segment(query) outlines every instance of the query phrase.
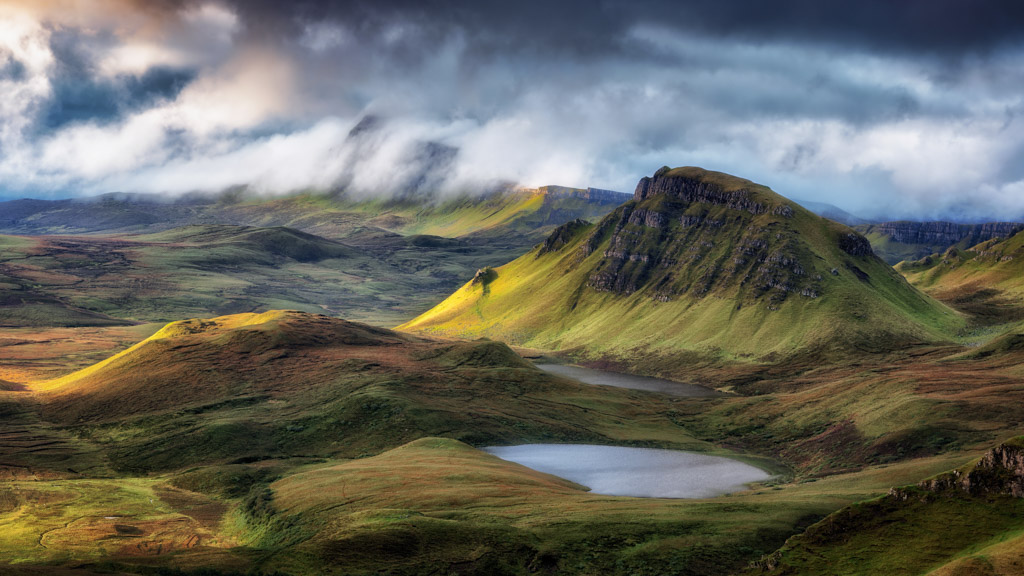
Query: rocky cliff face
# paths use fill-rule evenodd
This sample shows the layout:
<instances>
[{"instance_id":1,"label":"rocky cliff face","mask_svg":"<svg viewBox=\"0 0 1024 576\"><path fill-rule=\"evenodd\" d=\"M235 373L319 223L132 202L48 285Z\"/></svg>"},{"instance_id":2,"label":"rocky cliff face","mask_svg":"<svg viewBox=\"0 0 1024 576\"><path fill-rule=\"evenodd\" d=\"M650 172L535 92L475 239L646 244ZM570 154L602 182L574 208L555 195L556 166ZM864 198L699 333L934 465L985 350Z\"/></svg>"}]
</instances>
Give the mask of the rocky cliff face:
<instances>
[{"instance_id":1,"label":"rocky cliff face","mask_svg":"<svg viewBox=\"0 0 1024 576\"><path fill-rule=\"evenodd\" d=\"M633 199L601 222L584 247L584 257L608 243L601 263L591 275L587 284L596 290L630 294L647 288L654 299L667 302L686 294L695 297L741 291L741 302L765 299L770 310L792 295L816 299L823 291L823 273L838 274L838 267L857 271L856 266L846 262L823 263L806 244L794 220L794 205L763 187L741 179L723 180L720 175L696 169L663 169L638 183ZM870 245L863 236L848 230L835 238L833 246L852 258L873 257Z\"/></svg>"},{"instance_id":2,"label":"rocky cliff face","mask_svg":"<svg viewBox=\"0 0 1024 576\"><path fill-rule=\"evenodd\" d=\"M601 204L612 204L617 205L629 200L631 196L626 193L589 187L585 189L551 185L549 186L543 186L537 189L550 198L577 198Z\"/></svg>"},{"instance_id":3,"label":"rocky cliff face","mask_svg":"<svg viewBox=\"0 0 1024 576\"><path fill-rule=\"evenodd\" d=\"M640 202L657 195L663 195L687 203L697 202L724 206L734 210L746 211L752 214L763 214L769 211L788 217L793 216L793 208L784 204L774 206L752 199L750 190L745 188L726 190L722 185L696 177L686 175L672 176L669 167L663 167L656 172L653 177L643 177L639 182L634 193L634 200Z\"/></svg>"},{"instance_id":4,"label":"rocky cliff face","mask_svg":"<svg viewBox=\"0 0 1024 576\"><path fill-rule=\"evenodd\" d=\"M1024 498L1024 445L1015 441L995 447L985 454L977 464L967 470L955 470L919 484L918 486L932 493L939 493L947 491L960 491L976 496L991 494L1009 495L1019 498ZM909 497L909 492L902 488L893 488L890 492L890 497L905 500Z\"/></svg>"},{"instance_id":5,"label":"rocky cliff face","mask_svg":"<svg viewBox=\"0 0 1024 576\"><path fill-rule=\"evenodd\" d=\"M562 225L557 228L546 238L537 254L538 259L542 255L562 249L566 245L581 231L591 226L587 221L580 219L576 219Z\"/></svg>"},{"instance_id":6,"label":"rocky cliff face","mask_svg":"<svg viewBox=\"0 0 1024 576\"><path fill-rule=\"evenodd\" d=\"M941 221L929 222L895 221L868 226L868 230L888 237L893 241L905 244L937 245L947 247L963 242L968 247L996 237L1009 237L1024 229L1024 224L1008 222L995 222L979 224L959 224Z\"/></svg>"}]
</instances>

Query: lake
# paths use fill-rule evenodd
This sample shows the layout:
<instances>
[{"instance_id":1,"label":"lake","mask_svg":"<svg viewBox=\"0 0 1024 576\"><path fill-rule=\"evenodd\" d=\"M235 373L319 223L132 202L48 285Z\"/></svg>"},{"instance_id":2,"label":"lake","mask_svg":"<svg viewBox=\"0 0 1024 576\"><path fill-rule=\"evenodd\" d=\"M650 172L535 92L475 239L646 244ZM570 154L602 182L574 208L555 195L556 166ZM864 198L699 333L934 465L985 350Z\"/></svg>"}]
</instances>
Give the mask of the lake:
<instances>
[{"instance_id":1,"label":"lake","mask_svg":"<svg viewBox=\"0 0 1024 576\"><path fill-rule=\"evenodd\" d=\"M720 393L710 388L698 385L682 383L669 380L621 373L609 372L574 366L541 363L534 366L544 371L577 380L589 384L658 392L679 397L707 397L720 395Z\"/></svg>"},{"instance_id":2,"label":"lake","mask_svg":"<svg viewBox=\"0 0 1024 576\"><path fill-rule=\"evenodd\" d=\"M531 444L514 446L483 448L486 452L533 469L567 479L590 488L592 493L620 496L675 498L708 498L747 489L746 484L771 479L771 475L760 469L733 459L683 451L594 445L552 444Z\"/></svg>"}]
</instances>

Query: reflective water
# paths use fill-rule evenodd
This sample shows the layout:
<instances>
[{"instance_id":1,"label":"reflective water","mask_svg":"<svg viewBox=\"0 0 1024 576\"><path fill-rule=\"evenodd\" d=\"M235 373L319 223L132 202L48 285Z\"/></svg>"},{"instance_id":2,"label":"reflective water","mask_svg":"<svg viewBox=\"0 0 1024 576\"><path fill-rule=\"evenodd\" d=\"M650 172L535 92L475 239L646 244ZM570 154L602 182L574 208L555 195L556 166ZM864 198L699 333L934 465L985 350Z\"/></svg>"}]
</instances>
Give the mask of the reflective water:
<instances>
[{"instance_id":1,"label":"reflective water","mask_svg":"<svg viewBox=\"0 0 1024 576\"><path fill-rule=\"evenodd\" d=\"M716 390L702 386L675 382L670 380L603 371L580 367L554 364L536 364L536 367L547 372L575 379L588 384L601 385L640 390L652 391L680 397L704 397L720 395Z\"/></svg>"},{"instance_id":2,"label":"reflective water","mask_svg":"<svg viewBox=\"0 0 1024 576\"><path fill-rule=\"evenodd\" d=\"M589 487L593 493L622 496L677 498L708 498L746 489L746 484L770 479L771 475L760 469L732 459L682 451L590 445L550 444L532 444L503 447L489 447L484 450L505 460L515 462L536 470L564 478Z\"/></svg>"}]
</instances>

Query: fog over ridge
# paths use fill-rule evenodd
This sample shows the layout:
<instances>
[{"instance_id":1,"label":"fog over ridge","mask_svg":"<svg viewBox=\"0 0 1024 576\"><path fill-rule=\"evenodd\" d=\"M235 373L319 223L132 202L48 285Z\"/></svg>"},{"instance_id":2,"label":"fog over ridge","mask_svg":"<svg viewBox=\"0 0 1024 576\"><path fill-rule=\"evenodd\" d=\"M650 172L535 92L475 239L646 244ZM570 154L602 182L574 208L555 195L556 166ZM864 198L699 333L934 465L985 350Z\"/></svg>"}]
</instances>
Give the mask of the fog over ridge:
<instances>
[{"instance_id":1,"label":"fog over ridge","mask_svg":"<svg viewBox=\"0 0 1024 576\"><path fill-rule=\"evenodd\" d=\"M865 217L968 219L1024 219L1024 129L1018 116L1024 104L1024 10L1012 1L866 2L847 6L792 0L775 3L686 1L516 3L431 1L338 2L62 0L0 2L0 196L64 197L122 191L174 194L244 185L261 194L342 188L355 195L372 196L430 189L442 193L478 192L510 180L530 187L553 184L632 191L637 179L664 165L698 165L755 180L789 196L830 203ZM375 129L356 139L349 132L368 116L381 119Z\"/></svg>"}]
</instances>

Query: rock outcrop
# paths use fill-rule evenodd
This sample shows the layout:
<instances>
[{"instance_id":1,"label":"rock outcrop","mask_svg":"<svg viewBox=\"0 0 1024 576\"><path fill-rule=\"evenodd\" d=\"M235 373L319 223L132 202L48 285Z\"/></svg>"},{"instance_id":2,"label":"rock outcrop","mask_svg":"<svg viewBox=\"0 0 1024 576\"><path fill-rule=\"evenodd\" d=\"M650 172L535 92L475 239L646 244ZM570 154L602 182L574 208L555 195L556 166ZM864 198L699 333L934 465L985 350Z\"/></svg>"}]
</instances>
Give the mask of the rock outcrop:
<instances>
[{"instance_id":1,"label":"rock outcrop","mask_svg":"<svg viewBox=\"0 0 1024 576\"><path fill-rule=\"evenodd\" d=\"M668 302L685 294L699 298L715 293L723 294L738 288L743 294L742 301L766 300L769 310L793 294L817 299L823 292L822 274L832 267L816 270L817 259L801 237L798 224L793 223L797 207L764 187L742 179L694 168L669 169L664 168L638 182L633 200L605 219L591 235L583 249L583 256L589 255L606 240L610 240L602 254L605 258L589 277L588 286L599 291L630 294L649 287L652 299ZM871 246L866 238L848 229L834 241L842 251L855 258L872 256ZM560 243L559 238L550 238L552 243Z\"/></svg>"},{"instance_id":2,"label":"rock outcrop","mask_svg":"<svg viewBox=\"0 0 1024 576\"><path fill-rule=\"evenodd\" d=\"M550 185L537 188L540 192L551 198L577 198L593 202L604 204L620 204L628 200L631 196L627 193L595 188L589 187L585 189L562 186Z\"/></svg>"},{"instance_id":3,"label":"rock outcrop","mask_svg":"<svg viewBox=\"0 0 1024 576\"><path fill-rule=\"evenodd\" d=\"M557 228L546 238L537 254L537 258L548 253L560 250L566 245L581 231L591 226L587 221L581 219L577 219L561 225Z\"/></svg>"},{"instance_id":4,"label":"rock outcrop","mask_svg":"<svg viewBox=\"0 0 1024 576\"><path fill-rule=\"evenodd\" d=\"M943 501L976 498L979 506L990 506L1000 498L1024 498L1024 437L1018 437L990 450L972 465L943 474L918 484L891 488L886 498L867 501L843 508L808 528L802 533L793 537L780 549L752 563L748 573L777 574L803 574L802 567L789 562L788 555L795 551L817 553L849 541L852 535L862 530L869 531L891 523L904 522L908 513L926 514L930 506L942 505Z\"/></svg>"},{"instance_id":5,"label":"rock outcrop","mask_svg":"<svg viewBox=\"0 0 1024 576\"><path fill-rule=\"evenodd\" d=\"M497 270L491 267L484 267L486 268L478 269L470 283L475 285L479 284L485 286L485 287L498 277Z\"/></svg>"},{"instance_id":6,"label":"rock outcrop","mask_svg":"<svg viewBox=\"0 0 1024 576\"><path fill-rule=\"evenodd\" d=\"M952 490L963 492L975 496L994 494L1008 495L1019 498L1024 498L1024 443L1019 439L998 446L989 451L974 465L965 469L959 469L920 483L918 487L932 493L939 493ZM903 488L893 488L890 492L890 497L906 500L909 492Z\"/></svg>"},{"instance_id":7,"label":"rock outcrop","mask_svg":"<svg viewBox=\"0 0 1024 576\"><path fill-rule=\"evenodd\" d=\"M981 224L960 224L941 221L925 222L903 221L893 221L876 224L857 226L856 230L864 234L871 239L876 253L890 264L894 265L902 261L913 262L934 254L942 254L952 247L966 249L990 240L1010 237L1024 229L1024 223L1002 222L994 222Z\"/></svg>"},{"instance_id":8,"label":"rock outcrop","mask_svg":"<svg viewBox=\"0 0 1024 576\"><path fill-rule=\"evenodd\" d=\"M868 240L864 237L854 232L850 232L840 237L839 242L839 247L848 254L855 256L865 256L873 254L871 246Z\"/></svg>"}]
</instances>

